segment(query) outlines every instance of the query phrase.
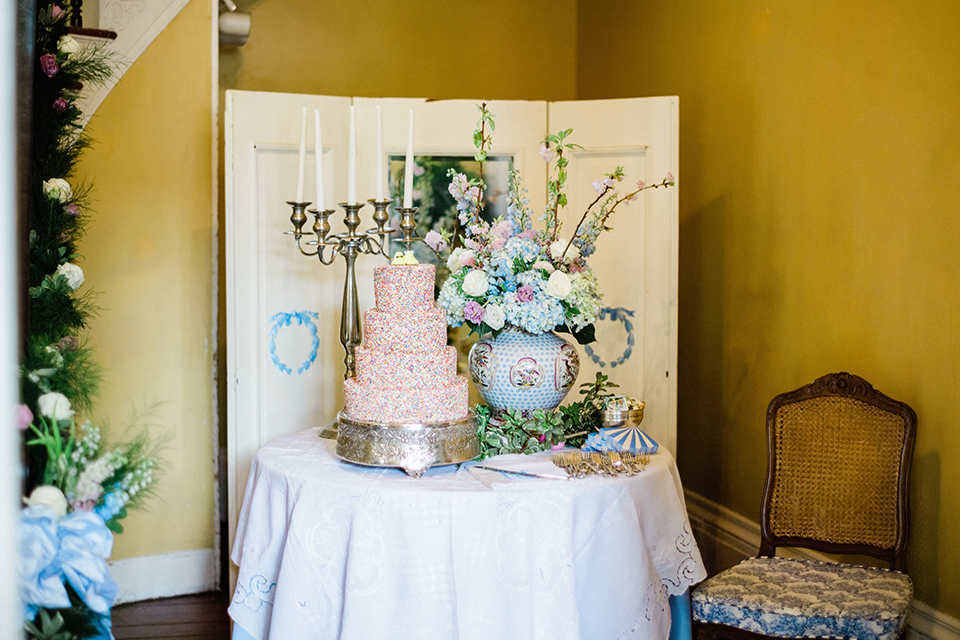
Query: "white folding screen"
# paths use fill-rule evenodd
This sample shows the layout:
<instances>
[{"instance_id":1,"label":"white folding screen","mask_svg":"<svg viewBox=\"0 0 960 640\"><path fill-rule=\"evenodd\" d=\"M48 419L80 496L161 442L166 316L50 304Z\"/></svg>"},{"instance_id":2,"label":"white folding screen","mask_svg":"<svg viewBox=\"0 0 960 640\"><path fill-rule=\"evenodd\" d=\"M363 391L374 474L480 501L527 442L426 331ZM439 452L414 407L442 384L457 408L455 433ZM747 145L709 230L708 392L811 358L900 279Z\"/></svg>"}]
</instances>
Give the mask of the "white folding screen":
<instances>
[{"instance_id":1,"label":"white folding screen","mask_svg":"<svg viewBox=\"0 0 960 640\"><path fill-rule=\"evenodd\" d=\"M291 236L290 207L285 203L296 195L301 109L307 107L308 121L304 199L315 203L313 109L320 109L323 138L323 167L327 206L338 210L330 219L333 234L344 230L338 203L346 201L349 106L355 104L357 129L357 196L362 202L375 196L376 164L406 151L408 111L416 112L415 153L419 156L473 156L472 135L479 116L475 100L377 99L227 91L225 114L225 237L228 401L227 405L229 530L231 543L251 461L256 449L278 436L330 422L342 404L343 351L338 339L345 270L340 258L334 266L321 266L316 259L300 255ZM591 262L604 291L605 318L597 323L598 344L580 348L581 372L577 384L593 380L595 370L605 371L628 394L647 402L643 428L672 451L676 440L677 265L678 189L649 189L628 206L621 205L610 222L615 231L602 236ZM546 204L547 167L538 150L546 133L573 127L572 141L586 148L570 154L569 205L564 213L564 230L568 238L586 206L596 197L591 181L623 164L627 176L621 192L641 179L649 184L678 171L678 100L672 97L580 102L489 101L487 108L497 116L492 153L512 157L514 166L521 170L534 213L538 215ZM372 269L384 259L362 255L356 262L361 311L373 305ZM376 106L382 109L384 158L376 158ZM361 210L361 231L373 226L371 205Z\"/></svg>"}]
</instances>

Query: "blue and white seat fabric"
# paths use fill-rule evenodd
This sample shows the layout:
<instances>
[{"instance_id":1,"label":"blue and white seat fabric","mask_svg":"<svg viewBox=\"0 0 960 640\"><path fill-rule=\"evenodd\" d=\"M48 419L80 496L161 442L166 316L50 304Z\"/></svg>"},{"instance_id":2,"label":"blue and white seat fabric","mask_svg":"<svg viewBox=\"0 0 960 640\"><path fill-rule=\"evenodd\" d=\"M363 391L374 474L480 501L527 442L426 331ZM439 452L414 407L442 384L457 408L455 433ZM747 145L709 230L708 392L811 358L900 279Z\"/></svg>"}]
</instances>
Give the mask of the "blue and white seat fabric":
<instances>
[{"instance_id":1,"label":"blue and white seat fabric","mask_svg":"<svg viewBox=\"0 0 960 640\"><path fill-rule=\"evenodd\" d=\"M789 638L807 638L824 637L863 640L894 640L903 630L912 596L912 582L905 574L887 569L781 558L750 558L706 581L694 590L692 597L693 618L697 621L722 624L765 635Z\"/></svg>"}]
</instances>

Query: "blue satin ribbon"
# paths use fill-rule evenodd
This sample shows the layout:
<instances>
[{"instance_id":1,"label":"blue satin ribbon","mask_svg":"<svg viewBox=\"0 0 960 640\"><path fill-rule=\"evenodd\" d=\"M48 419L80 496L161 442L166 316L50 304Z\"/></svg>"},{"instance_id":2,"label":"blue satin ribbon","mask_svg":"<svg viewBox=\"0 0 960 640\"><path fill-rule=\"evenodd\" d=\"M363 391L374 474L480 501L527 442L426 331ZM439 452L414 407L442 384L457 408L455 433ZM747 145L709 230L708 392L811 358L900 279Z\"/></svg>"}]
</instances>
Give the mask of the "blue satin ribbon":
<instances>
[{"instance_id":1,"label":"blue satin ribbon","mask_svg":"<svg viewBox=\"0 0 960 640\"><path fill-rule=\"evenodd\" d=\"M71 607L65 584L69 584L76 593L93 612L108 616L119 590L111 577L105 559L112 554L113 536L101 517L91 512L74 512L58 521L52 511L44 505L34 505L21 510L21 552L18 561L22 598L27 608L25 619L32 620L40 607L52 609Z\"/></svg>"}]
</instances>

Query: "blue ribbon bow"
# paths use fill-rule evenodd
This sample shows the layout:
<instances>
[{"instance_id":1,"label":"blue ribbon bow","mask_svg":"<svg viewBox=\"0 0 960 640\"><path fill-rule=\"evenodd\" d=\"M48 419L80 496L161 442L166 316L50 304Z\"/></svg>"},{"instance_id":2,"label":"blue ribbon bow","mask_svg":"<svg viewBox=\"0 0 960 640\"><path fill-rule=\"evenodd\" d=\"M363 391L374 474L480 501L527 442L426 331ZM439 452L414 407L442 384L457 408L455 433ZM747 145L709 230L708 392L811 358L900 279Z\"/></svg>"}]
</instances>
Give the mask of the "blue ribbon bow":
<instances>
[{"instance_id":1,"label":"blue ribbon bow","mask_svg":"<svg viewBox=\"0 0 960 640\"><path fill-rule=\"evenodd\" d=\"M71 607L65 584L69 583L73 590L94 613L108 615L118 593L118 587L111 577L105 559L112 554L113 536L101 517L91 512L74 512L59 520L46 505L34 505L21 510L21 552L18 562L22 598L27 607L26 619L32 620L40 607L52 609Z\"/></svg>"}]
</instances>

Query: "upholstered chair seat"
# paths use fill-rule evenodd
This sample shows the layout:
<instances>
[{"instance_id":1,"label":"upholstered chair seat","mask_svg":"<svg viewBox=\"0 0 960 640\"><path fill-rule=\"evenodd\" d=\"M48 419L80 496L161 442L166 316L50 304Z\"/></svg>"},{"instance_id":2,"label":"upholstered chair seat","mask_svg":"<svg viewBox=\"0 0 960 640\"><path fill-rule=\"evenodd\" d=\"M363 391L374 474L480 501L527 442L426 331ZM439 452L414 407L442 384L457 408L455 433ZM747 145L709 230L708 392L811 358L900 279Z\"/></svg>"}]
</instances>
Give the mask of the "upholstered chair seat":
<instances>
[{"instance_id":1,"label":"upholstered chair seat","mask_svg":"<svg viewBox=\"0 0 960 640\"><path fill-rule=\"evenodd\" d=\"M895 640L904 629L913 591L910 578L901 572L880 568L781 558L751 558L701 584L692 596L693 616L700 621L726 625L763 635L786 638L855 638L859 640Z\"/></svg>"}]
</instances>

